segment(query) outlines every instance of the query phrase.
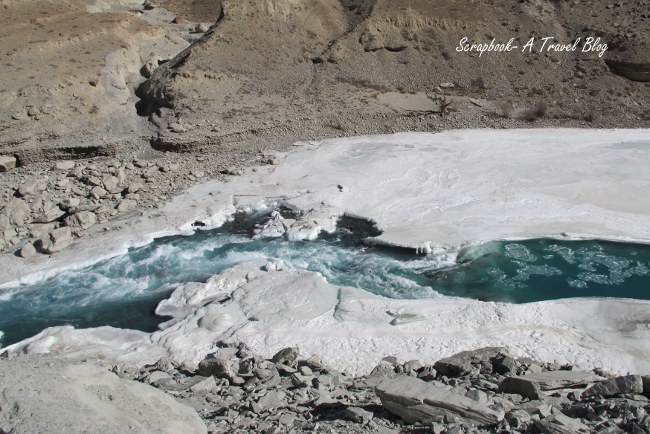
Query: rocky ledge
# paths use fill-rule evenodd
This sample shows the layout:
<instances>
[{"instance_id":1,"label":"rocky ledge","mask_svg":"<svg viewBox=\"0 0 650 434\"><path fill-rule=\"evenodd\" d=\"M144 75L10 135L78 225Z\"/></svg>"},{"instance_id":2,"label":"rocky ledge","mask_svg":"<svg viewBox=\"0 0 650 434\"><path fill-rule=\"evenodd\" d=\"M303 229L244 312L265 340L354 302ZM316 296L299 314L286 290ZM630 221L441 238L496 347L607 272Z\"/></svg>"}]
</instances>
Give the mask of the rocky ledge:
<instances>
[{"instance_id":1,"label":"rocky ledge","mask_svg":"<svg viewBox=\"0 0 650 434\"><path fill-rule=\"evenodd\" d=\"M191 420L183 408L190 407L197 412L209 432L259 432L263 433L312 432L360 433L365 432L401 433L429 432L440 433L489 432L550 433L650 433L650 377L637 375L616 376L597 369L589 372L575 370L571 367L514 357L506 349L494 347L462 352L429 365L416 360L399 363L395 357L384 358L367 376L353 377L324 365L317 356L302 358L297 348L285 348L269 359L254 355L245 345L220 343L217 349L196 366L179 365L165 358L152 365L139 368L121 363L104 367L119 377L102 383L129 382L112 388L110 397L103 405L118 405L121 401L120 391L128 389L130 402L137 388L128 385L135 381L149 385L185 404L173 410ZM20 413L0 412L0 432L12 432L24 425ZM10 365L27 369L31 362L19 360L0 360L0 372L5 372ZM58 412L71 417L71 421L56 420L69 431L75 432L74 411ZM3 408L15 408L20 399L12 401L13 392L4 395ZM32 425L47 414L36 408L30 415ZM85 372L89 369L66 367L66 372ZM193 422L187 429L199 432L204 430ZM20 391L41 387L37 381ZM45 364L50 367L63 363L58 359ZM14 371L12 378L20 378Z\"/></svg>"}]
</instances>

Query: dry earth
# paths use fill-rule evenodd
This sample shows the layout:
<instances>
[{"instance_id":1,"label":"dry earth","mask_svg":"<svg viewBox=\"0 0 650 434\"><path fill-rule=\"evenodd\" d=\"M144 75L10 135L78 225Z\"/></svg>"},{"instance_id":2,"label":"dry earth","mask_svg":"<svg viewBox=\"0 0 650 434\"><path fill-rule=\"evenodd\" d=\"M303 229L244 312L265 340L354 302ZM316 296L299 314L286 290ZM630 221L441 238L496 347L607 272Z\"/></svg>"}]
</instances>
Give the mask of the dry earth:
<instances>
[{"instance_id":1,"label":"dry earth","mask_svg":"<svg viewBox=\"0 0 650 434\"><path fill-rule=\"evenodd\" d=\"M87 226L158 204L200 179L230 176L246 165L273 162L273 152L286 149L296 140L409 130L434 131L452 128L510 128L538 126L595 127L650 127L650 60L647 49L650 36L650 17L646 0L614 3L607 2L526 0L514 3L502 0L468 2L409 0L239 0L155 0L143 3L137 0L1 0L0 33L3 79L0 83L0 152L19 167L0 175L0 248L13 250L44 236L52 243L51 229L71 225L74 235L82 235ZM568 44L578 38L599 37L609 48L601 58L598 52L538 52L546 35ZM462 37L473 43L506 42L513 37L520 48L508 53L457 52ZM77 166L64 165L52 172L53 160L77 160ZM532 37L537 38L533 52L521 53L521 47ZM92 213L81 224L75 214L81 211ZM80 201L76 207L64 202L71 198ZM444 117L441 101L449 103Z\"/></svg>"}]
</instances>

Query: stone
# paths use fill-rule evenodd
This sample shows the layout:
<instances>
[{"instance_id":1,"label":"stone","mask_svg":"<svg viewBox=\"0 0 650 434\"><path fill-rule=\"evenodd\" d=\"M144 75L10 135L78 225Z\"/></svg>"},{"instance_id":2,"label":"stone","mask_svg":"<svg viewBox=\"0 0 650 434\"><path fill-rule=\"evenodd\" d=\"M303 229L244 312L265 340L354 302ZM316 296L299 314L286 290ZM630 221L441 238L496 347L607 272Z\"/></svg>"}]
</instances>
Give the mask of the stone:
<instances>
[{"instance_id":1,"label":"stone","mask_svg":"<svg viewBox=\"0 0 650 434\"><path fill-rule=\"evenodd\" d=\"M208 392L214 390L217 386L217 384L214 376L208 376L206 378L191 386L189 390L195 393Z\"/></svg>"},{"instance_id":2,"label":"stone","mask_svg":"<svg viewBox=\"0 0 650 434\"><path fill-rule=\"evenodd\" d=\"M503 380L499 385L500 392L518 394L529 399L537 399L541 396L541 392L558 389L582 388L601 379L593 373L580 371L548 371L546 372L536 373L520 376L509 377Z\"/></svg>"},{"instance_id":3,"label":"stone","mask_svg":"<svg viewBox=\"0 0 650 434\"><path fill-rule=\"evenodd\" d=\"M19 196L24 197L39 195L46 189L46 184L42 182L29 182L22 185L18 188L18 192Z\"/></svg>"},{"instance_id":4,"label":"stone","mask_svg":"<svg viewBox=\"0 0 650 434\"><path fill-rule=\"evenodd\" d=\"M145 78L150 78L158 67L159 66L159 62L157 58L151 57L153 58L148 59L146 63L142 66L140 70L140 74Z\"/></svg>"},{"instance_id":5,"label":"stone","mask_svg":"<svg viewBox=\"0 0 650 434\"><path fill-rule=\"evenodd\" d=\"M88 176L86 179L86 184L95 187L101 187L102 185L102 183L101 179L96 176Z\"/></svg>"},{"instance_id":6,"label":"stone","mask_svg":"<svg viewBox=\"0 0 650 434\"><path fill-rule=\"evenodd\" d=\"M159 382L162 380L170 380L173 378L168 373L160 371L152 371L147 377L147 382L151 384L154 383Z\"/></svg>"},{"instance_id":7,"label":"stone","mask_svg":"<svg viewBox=\"0 0 650 434\"><path fill-rule=\"evenodd\" d=\"M44 253L49 254L57 252L62 250L69 246L73 241L71 229L68 227L62 227L54 230L40 240L40 250Z\"/></svg>"},{"instance_id":8,"label":"stone","mask_svg":"<svg viewBox=\"0 0 650 434\"><path fill-rule=\"evenodd\" d=\"M123 213L129 212L136 208L137 207L137 203L135 200L131 199L125 199L120 202L116 208L118 212Z\"/></svg>"},{"instance_id":9,"label":"stone","mask_svg":"<svg viewBox=\"0 0 650 434\"><path fill-rule=\"evenodd\" d=\"M267 392L266 394L257 400L257 404L261 407L261 411L266 411L285 406L284 399L286 395L285 392L281 391L272 390Z\"/></svg>"},{"instance_id":10,"label":"stone","mask_svg":"<svg viewBox=\"0 0 650 434\"><path fill-rule=\"evenodd\" d=\"M127 186L127 192L130 193L135 193L141 190L142 188L142 184L136 183L132 183Z\"/></svg>"},{"instance_id":11,"label":"stone","mask_svg":"<svg viewBox=\"0 0 650 434\"><path fill-rule=\"evenodd\" d=\"M52 208L45 210L37 215L33 220L34 223L41 223L39 224L51 223L57 220L61 217L66 214L65 211L62 210L57 206L52 207Z\"/></svg>"},{"instance_id":12,"label":"stone","mask_svg":"<svg viewBox=\"0 0 650 434\"><path fill-rule=\"evenodd\" d=\"M74 161L59 161L55 163L54 168L58 170L67 171L74 169L76 164Z\"/></svg>"},{"instance_id":13,"label":"stone","mask_svg":"<svg viewBox=\"0 0 650 434\"><path fill-rule=\"evenodd\" d=\"M105 190L112 194L121 193L122 189L119 185L119 181L117 177L110 175L104 175L102 178L102 185Z\"/></svg>"},{"instance_id":14,"label":"stone","mask_svg":"<svg viewBox=\"0 0 650 434\"><path fill-rule=\"evenodd\" d=\"M363 409L359 407L348 407L343 411L343 416L348 420L358 423L362 424L366 424L370 422L374 415L373 413Z\"/></svg>"},{"instance_id":15,"label":"stone","mask_svg":"<svg viewBox=\"0 0 650 434\"><path fill-rule=\"evenodd\" d=\"M198 369L199 374L203 376L209 376L213 375L218 378L224 378L229 380L237 375L238 367L238 363L230 360L226 360L211 358L202 360L199 364Z\"/></svg>"},{"instance_id":16,"label":"stone","mask_svg":"<svg viewBox=\"0 0 650 434\"><path fill-rule=\"evenodd\" d=\"M232 166L222 171L222 173L235 176L239 176L243 175L243 170L234 166Z\"/></svg>"},{"instance_id":17,"label":"stone","mask_svg":"<svg viewBox=\"0 0 650 434\"><path fill-rule=\"evenodd\" d=\"M60 208L67 212L71 212L70 210L74 209L80 206L81 202L80 198L76 197L71 197L63 200L58 204L59 208Z\"/></svg>"},{"instance_id":18,"label":"stone","mask_svg":"<svg viewBox=\"0 0 650 434\"><path fill-rule=\"evenodd\" d=\"M644 389L642 376L637 375L630 375L626 376L622 376L612 379L596 383L582 393L582 399L586 399L597 396L608 397L612 397L624 394L629 394L642 393Z\"/></svg>"},{"instance_id":19,"label":"stone","mask_svg":"<svg viewBox=\"0 0 650 434\"><path fill-rule=\"evenodd\" d=\"M404 371L408 373L409 372L417 372L424 368L424 364L421 361L417 360L413 360L406 362L404 365Z\"/></svg>"},{"instance_id":20,"label":"stone","mask_svg":"<svg viewBox=\"0 0 650 434\"><path fill-rule=\"evenodd\" d=\"M410 376L401 376L397 378L384 380L376 387L375 391L382 404L387 410L401 418L408 423L430 423L441 417L456 417L467 423L483 425L494 425L503 419L503 414L481 405L473 400L443 388Z\"/></svg>"},{"instance_id":21,"label":"stone","mask_svg":"<svg viewBox=\"0 0 650 434\"><path fill-rule=\"evenodd\" d=\"M541 432L545 434L563 434L586 433L592 432L589 427L578 420L570 418L558 411L553 414L542 419L533 419L535 427Z\"/></svg>"},{"instance_id":22,"label":"stone","mask_svg":"<svg viewBox=\"0 0 650 434\"><path fill-rule=\"evenodd\" d=\"M0 377L2 381L2 410L0 414L0 431L36 433L40 432L117 433L134 432L151 433L207 433L207 428L197 413L168 394L151 386L136 381L123 379L107 369L90 362L69 361L50 357L28 357L12 360L3 360L0 364Z\"/></svg>"},{"instance_id":23,"label":"stone","mask_svg":"<svg viewBox=\"0 0 650 434\"><path fill-rule=\"evenodd\" d=\"M30 208L28 204L23 200L18 198L13 198L8 201L3 210L3 214L7 217L10 224L18 226L22 226L25 222L30 213Z\"/></svg>"},{"instance_id":24,"label":"stone","mask_svg":"<svg viewBox=\"0 0 650 434\"><path fill-rule=\"evenodd\" d=\"M648 398L650 398L650 376L644 376L642 377L643 389L643 395Z\"/></svg>"},{"instance_id":25,"label":"stone","mask_svg":"<svg viewBox=\"0 0 650 434\"><path fill-rule=\"evenodd\" d=\"M177 122L174 122L169 124L169 128L171 132L176 133L183 133L187 131L187 130L181 123Z\"/></svg>"},{"instance_id":26,"label":"stone","mask_svg":"<svg viewBox=\"0 0 650 434\"><path fill-rule=\"evenodd\" d=\"M505 420L509 423L510 427L521 431L525 430L528 425L532 420L530 413L524 410L516 409L509 412L505 415Z\"/></svg>"},{"instance_id":27,"label":"stone","mask_svg":"<svg viewBox=\"0 0 650 434\"><path fill-rule=\"evenodd\" d=\"M19 255L23 258L28 258L34 256L37 252L33 244L29 242L24 245L23 245L19 251Z\"/></svg>"},{"instance_id":28,"label":"stone","mask_svg":"<svg viewBox=\"0 0 650 434\"><path fill-rule=\"evenodd\" d=\"M238 352L238 348L234 347L221 347L223 348L219 348L212 354L212 358L218 359L221 360L229 360L236 356Z\"/></svg>"},{"instance_id":29,"label":"stone","mask_svg":"<svg viewBox=\"0 0 650 434\"><path fill-rule=\"evenodd\" d=\"M75 228L87 229L97 223L96 215L89 211L82 211L66 218L64 223L68 226Z\"/></svg>"},{"instance_id":30,"label":"stone","mask_svg":"<svg viewBox=\"0 0 650 434\"><path fill-rule=\"evenodd\" d=\"M209 26L207 24L203 23L198 23L195 27L195 32L202 33L204 33L208 31L209 30Z\"/></svg>"},{"instance_id":31,"label":"stone","mask_svg":"<svg viewBox=\"0 0 650 434\"><path fill-rule=\"evenodd\" d=\"M299 355L299 349L294 347L285 348L276 353L271 359L273 363L278 363L287 365L292 366L296 361Z\"/></svg>"},{"instance_id":32,"label":"stone","mask_svg":"<svg viewBox=\"0 0 650 434\"><path fill-rule=\"evenodd\" d=\"M90 192L90 196L95 199L100 199L106 196L107 192L103 188L98 186L94 186L91 190Z\"/></svg>"},{"instance_id":33,"label":"stone","mask_svg":"<svg viewBox=\"0 0 650 434\"><path fill-rule=\"evenodd\" d=\"M475 376L481 373L492 373L493 369L492 360L500 358L509 354L507 349L503 347L487 347L472 351L465 351L437 361L433 366L439 374L449 377L453 377L469 375Z\"/></svg>"},{"instance_id":34,"label":"stone","mask_svg":"<svg viewBox=\"0 0 650 434\"><path fill-rule=\"evenodd\" d=\"M4 155L0 155L0 172L7 172L12 169L16 168L17 161L15 157L13 156Z\"/></svg>"}]
</instances>

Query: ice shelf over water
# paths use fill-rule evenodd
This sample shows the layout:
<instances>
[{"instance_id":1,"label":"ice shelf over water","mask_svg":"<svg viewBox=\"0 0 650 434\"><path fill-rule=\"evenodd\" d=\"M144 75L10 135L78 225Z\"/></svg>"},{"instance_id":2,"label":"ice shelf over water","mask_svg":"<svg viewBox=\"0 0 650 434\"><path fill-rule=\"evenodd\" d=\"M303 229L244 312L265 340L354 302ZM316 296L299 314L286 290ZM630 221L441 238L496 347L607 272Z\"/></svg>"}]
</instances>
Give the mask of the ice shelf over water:
<instances>
[{"instance_id":1,"label":"ice shelf over water","mask_svg":"<svg viewBox=\"0 0 650 434\"><path fill-rule=\"evenodd\" d=\"M268 227L291 239L312 239L322 230L332 230L338 216L344 213L373 219L384 232L375 242L439 251L497 239L545 237L590 237L650 243L650 130L547 130L468 130L435 134L413 133L300 143L276 166L266 166L225 183L213 181L197 185L170 201L165 207L131 220L112 223L114 230L89 237L56 255L25 260L5 255L0 260L4 281L37 279L61 269L124 252L128 247L143 244L158 236L190 232L196 219L217 227L237 210L258 209L277 202L307 213L298 222ZM588 368L598 366L618 372L650 373L650 302L602 299L578 299L515 305L449 298L433 300L391 300L356 289L331 285L316 273L284 269L280 263L265 261L241 264L211 278L208 282L182 286L157 309L174 318L152 334L109 328L76 330L71 327L52 328L7 349L11 352L55 351L84 358L93 355L145 364L168 352L180 361L198 362L218 340L243 341L265 356L285 346L299 346L303 354L317 353L336 367L358 373L367 371L382 357L393 354L404 360L416 358L429 362L458 351L488 345L506 345L516 354Z\"/></svg>"}]
</instances>

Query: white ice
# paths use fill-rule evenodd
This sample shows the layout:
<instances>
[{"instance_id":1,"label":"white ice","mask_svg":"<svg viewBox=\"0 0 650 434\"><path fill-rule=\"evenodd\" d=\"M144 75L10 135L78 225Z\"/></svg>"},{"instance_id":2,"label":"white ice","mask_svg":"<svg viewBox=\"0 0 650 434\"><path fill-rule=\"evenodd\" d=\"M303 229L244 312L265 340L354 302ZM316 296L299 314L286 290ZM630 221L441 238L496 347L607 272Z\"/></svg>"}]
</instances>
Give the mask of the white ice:
<instances>
[{"instance_id":1,"label":"white ice","mask_svg":"<svg viewBox=\"0 0 650 434\"><path fill-rule=\"evenodd\" d=\"M284 227L288 239L311 239L321 230L333 230L337 216L347 213L374 220L384 232L377 242L413 247L426 251L453 249L495 239L549 236L590 237L650 242L650 130L468 130L434 134L412 133L301 143L276 166L261 167L227 183L213 181L193 187L160 209L133 220L115 223L119 230L95 235L50 258L42 257L27 261L6 255L0 259L7 280L40 278L61 268L122 252L129 246L143 244L160 235L191 231L191 223L198 219L214 226L222 223L237 209L259 209L278 202L306 212L303 218ZM488 345L507 345L514 353L589 368L598 366L617 372L650 373L650 302L628 300L578 299L517 305L448 298L432 300L389 300L356 289L330 286L318 274L266 267L271 271L260 271L261 263L237 265L203 284L185 285L158 308L176 316L163 330L150 334L129 332L107 328L93 330L49 329L36 337L7 348L11 351L57 351L150 363L166 352L180 360L197 363L220 338L245 342L265 356L282 347L297 345L305 355L317 353L336 367L358 373L367 371L383 356L394 354L403 360L416 358L429 362L458 351Z\"/></svg>"}]
</instances>

